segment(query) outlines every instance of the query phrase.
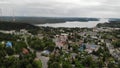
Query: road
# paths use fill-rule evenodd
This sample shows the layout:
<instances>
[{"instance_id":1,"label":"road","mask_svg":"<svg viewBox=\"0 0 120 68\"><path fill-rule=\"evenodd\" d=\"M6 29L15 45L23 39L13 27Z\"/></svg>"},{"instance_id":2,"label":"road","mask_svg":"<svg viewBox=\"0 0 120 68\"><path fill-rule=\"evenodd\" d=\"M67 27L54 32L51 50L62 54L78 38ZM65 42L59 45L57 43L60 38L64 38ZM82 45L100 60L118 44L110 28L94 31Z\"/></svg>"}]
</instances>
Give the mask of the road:
<instances>
[{"instance_id":1,"label":"road","mask_svg":"<svg viewBox=\"0 0 120 68\"><path fill-rule=\"evenodd\" d=\"M111 45L110 41L107 40L106 43L106 45L111 55L113 54L114 49L113 45Z\"/></svg>"},{"instance_id":2,"label":"road","mask_svg":"<svg viewBox=\"0 0 120 68\"><path fill-rule=\"evenodd\" d=\"M49 57L42 56L41 53L42 52L36 52L37 58L41 60L42 62L42 64L43 68L48 68L48 63L47 65L49 58Z\"/></svg>"},{"instance_id":3,"label":"road","mask_svg":"<svg viewBox=\"0 0 120 68\"><path fill-rule=\"evenodd\" d=\"M42 64L42 67L44 68L48 68L48 64L47 64L49 60L49 57L42 56L41 53L42 52L36 52L36 54L37 58L41 60ZM34 52L32 51L34 51L31 47L30 49L28 42L27 43L27 39L25 35L24 38L26 40L24 40L27 46L28 49L29 47L30 51Z\"/></svg>"},{"instance_id":4,"label":"road","mask_svg":"<svg viewBox=\"0 0 120 68\"><path fill-rule=\"evenodd\" d=\"M118 59L119 60L120 60L119 55L120 57L120 52L118 51L116 51L116 50L110 42L111 41L107 42L106 41L106 45L110 53L113 57ZM117 50L118 50L118 49L117 48Z\"/></svg>"}]
</instances>

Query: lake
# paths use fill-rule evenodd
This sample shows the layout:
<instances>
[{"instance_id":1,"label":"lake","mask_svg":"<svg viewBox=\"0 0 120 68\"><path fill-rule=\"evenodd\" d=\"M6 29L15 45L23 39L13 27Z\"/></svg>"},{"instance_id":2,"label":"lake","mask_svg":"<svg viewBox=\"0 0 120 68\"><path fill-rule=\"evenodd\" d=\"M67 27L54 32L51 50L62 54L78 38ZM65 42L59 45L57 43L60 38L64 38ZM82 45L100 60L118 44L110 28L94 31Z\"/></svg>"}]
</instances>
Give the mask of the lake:
<instances>
[{"instance_id":1,"label":"lake","mask_svg":"<svg viewBox=\"0 0 120 68\"><path fill-rule=\"evenodd\" d=\"M76 27L81 28L88 27L86 28L91 28L95 27L98 23L101 23L108 22L108 19L100 19L99 21L95 21L81 22L77 21L71 22L67 21L69 22L61 23L53 23L41 24L37 24L37 26L43 26L47 27L47 26L51 27L55 27L55 28L59 27L63 27L74 28Z\"/></svg>"}]
</instances>

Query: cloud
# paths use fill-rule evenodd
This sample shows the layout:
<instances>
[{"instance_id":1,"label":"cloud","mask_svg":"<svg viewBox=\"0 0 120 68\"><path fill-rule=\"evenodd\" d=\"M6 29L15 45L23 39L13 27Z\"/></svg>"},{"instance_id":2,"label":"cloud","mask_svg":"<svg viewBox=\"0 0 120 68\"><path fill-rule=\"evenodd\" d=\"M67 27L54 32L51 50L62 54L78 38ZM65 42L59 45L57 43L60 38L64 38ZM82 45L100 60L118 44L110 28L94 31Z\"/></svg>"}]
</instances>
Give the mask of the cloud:
<instances>
[{"instance_id":1,"label":"cloud","mask_svg":"<svg viewBox=\"0 0 120 68\"><path fill-rule=\"evenodd\" d=\"M120 6L120 0L0 0L0 8L2 11L2 15L9 16L13 15L14 12L14 15L19 16L55 16L60 17L58 16L63 17L120 17L120 13L119 15L120 9L119 10Z\"/></svg>"}]
</instances>

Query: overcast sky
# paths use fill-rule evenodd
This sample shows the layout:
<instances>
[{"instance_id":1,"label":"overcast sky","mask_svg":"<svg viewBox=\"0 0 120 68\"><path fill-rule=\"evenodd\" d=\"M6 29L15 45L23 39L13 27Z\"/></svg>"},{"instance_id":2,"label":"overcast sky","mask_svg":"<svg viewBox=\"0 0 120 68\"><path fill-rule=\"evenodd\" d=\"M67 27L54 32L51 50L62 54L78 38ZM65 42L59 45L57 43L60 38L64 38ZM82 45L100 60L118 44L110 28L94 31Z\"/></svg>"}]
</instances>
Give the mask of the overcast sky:
<instances>
[{"instance_id":1,"label":"overcast sky","mask_svg":"<svg viewBox=\"0 0 120 68\"><path fill-rule=\"evenodd\" d=\"M120 18L120 0L0 0L0 15L5 16L13 16L11 15L20 16L42 16L47 17L45 16L49 17L47 16L51 17L49 16L56 17L105 17L103 18L113 17Z\"/></svg>"}]
</instances>

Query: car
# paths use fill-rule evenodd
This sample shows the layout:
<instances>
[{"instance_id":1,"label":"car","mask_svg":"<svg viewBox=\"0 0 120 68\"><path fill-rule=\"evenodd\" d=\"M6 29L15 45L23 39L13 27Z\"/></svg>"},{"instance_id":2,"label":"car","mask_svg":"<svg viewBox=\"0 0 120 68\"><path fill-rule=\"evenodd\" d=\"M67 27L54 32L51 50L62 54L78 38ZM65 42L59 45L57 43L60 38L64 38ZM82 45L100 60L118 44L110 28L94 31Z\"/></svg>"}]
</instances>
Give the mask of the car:
<instances>
[{"instance_id":1,"label":"car","mask_svg":"<svg viewBox=\"0 0 120 68\"><path fill-rule=\"evenodd\" d=\"M43 56L47 56L45 57L49 56L50 52L49 50L45 50L43 51L42 51L41 55Z\"/></svg>"}]
</instances>

